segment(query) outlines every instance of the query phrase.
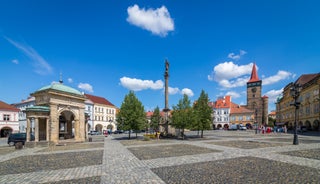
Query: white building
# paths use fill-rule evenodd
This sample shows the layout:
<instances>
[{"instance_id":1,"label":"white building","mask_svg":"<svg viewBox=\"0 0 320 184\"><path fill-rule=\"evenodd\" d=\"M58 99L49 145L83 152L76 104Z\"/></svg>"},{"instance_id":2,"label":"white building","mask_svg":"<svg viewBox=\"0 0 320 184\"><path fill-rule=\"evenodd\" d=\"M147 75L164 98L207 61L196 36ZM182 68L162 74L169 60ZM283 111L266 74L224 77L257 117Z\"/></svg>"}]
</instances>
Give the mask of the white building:
<instances>
[{"instance_id":1,"label":"white building","mask_svg":"<svg viewBox=\"0 0 320 184\"><path fill-rule=\"evenodd\" d=\"M0 101L0 137L7 137L10 132L15 133L19 132L19 117L18 119L19 113L19 109L15 108L15 107L4 102Z\"/></svg>"},{"instance_id":2,"label":"white building","mask_svg":"<svg viewBox=\"0 0 320 184\"><path fill-rule=\"evenodd\" d=\"M28 99L24 100L21 101L21 102L13 104L14 106L20 110L19 113L19 128L20 132L26 132L27 122L26 113L24 111L27 109L25 108L33 107L35 104L35 97L28 97Z\"/></svg>"},{"instance_id":3,"label":"white building","mask_svg":"<svg viewBox=\"0 0 320 184\"><path fill-rule=\"evenodd\" d=\"M93 121L94 116L93 113L94 103L89 99L88 98L85 102L85 112L89 118L87 121L88 121L88 131L93 130L94 130Z\"/></svg>"},{"instance_id":4,"label":"white building","mask_svg":"<svg viewBox=\"0 0 320 184\"><path fill-rule=\"evenodd\" d=\"M216 101L211 104L213 109L213 127L217 129L224 128L228 128L230 123L230 112L231 100L231 96L226 96L224 97L219 97Z\"/></svg>"},{"instance_id":5,"label":"white building","mask_svg":"<svg viewBox=\"0 0 320 184\"><path fill-rule=\"evenodd\" d=\"M86 97L93 102L93 114L91 120L92 118L92 129L97 131L102 132L105 130L108 130L113 131L117 130L116 119L116 117L117 107L115 106L105 98L91 95L87 94L85 94Z\"/></svg>"}]
</instances>

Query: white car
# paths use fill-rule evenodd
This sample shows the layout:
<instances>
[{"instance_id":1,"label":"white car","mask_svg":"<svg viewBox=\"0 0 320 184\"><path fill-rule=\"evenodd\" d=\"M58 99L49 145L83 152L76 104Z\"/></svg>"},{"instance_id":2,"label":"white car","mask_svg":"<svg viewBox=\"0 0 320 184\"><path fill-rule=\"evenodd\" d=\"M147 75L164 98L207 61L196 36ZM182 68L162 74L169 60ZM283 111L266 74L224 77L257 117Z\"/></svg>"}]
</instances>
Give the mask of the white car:
<instances>
[{"instance_id":1,"label":"white car","mask_svg":"<svg viewBox=\"0 0 320 184\"><path fill-rule=\"evenodd\" d=\"M240 125L239 126L239 130L247 130L246 126Z\"/></svg>"}]
</instances>

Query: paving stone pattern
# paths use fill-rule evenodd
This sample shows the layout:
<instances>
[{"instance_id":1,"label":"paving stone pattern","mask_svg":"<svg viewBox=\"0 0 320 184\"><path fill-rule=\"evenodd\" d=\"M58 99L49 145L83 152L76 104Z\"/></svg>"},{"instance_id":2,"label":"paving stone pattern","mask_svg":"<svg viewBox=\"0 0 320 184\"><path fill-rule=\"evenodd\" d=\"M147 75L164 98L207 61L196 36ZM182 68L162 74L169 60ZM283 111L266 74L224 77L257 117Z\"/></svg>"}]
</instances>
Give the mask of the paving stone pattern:
<instances>
[{"instance_id":1,"label":"paving stone pattern","mask_svg":"<svg viewBox=\"0 0 320 184\"><path fill-rule=\"evenodd\" d=\"M289 134L271 134L265 135L257 134L253 131L206 131L203 138L199 138L196 132L187 132L187 140L168 139L144 141L141 133L137 139L127 140L126 135L112 135L106 138L102 136L95 136L92 142L81 143L47 148L25 148L21 150L15 150L10 147L0 147L0 183L53 183L57 184L78 183L109 183L113 184L132 183L260 183L320 183L320 136L299 136L300 145L292 145L293 136Z\"/></svg>"}]
</instances>

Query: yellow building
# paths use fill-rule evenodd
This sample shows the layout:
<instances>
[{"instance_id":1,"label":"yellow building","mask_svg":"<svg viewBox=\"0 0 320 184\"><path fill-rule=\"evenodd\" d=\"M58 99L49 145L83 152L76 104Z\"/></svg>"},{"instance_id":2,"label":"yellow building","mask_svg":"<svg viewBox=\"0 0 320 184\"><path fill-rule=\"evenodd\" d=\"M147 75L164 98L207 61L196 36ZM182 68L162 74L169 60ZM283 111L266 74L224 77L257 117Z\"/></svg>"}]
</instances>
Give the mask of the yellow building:
<instances>
[{"instance_id":1,"label":"yellow building","mask_svg":"<svg viewBox=\"0 0 320 184\"><path fill-rule=\"evenodd\" d=\"M289 129L293 128L295 119L295 106L293 106L294 100L291 95L292 87L296 84L300 85L300 90L298 100L300 103L298 111L297 116L298 127L305 126L309 130L314 130L319 131L320 129L320 95L319 90L320 92L320 72L315 74L306 74L302 75L294 82L289 83L284 89L282 96L277 99L276 106L276 122L279 124L286 124Z\"/></svg>"}]
</instances>

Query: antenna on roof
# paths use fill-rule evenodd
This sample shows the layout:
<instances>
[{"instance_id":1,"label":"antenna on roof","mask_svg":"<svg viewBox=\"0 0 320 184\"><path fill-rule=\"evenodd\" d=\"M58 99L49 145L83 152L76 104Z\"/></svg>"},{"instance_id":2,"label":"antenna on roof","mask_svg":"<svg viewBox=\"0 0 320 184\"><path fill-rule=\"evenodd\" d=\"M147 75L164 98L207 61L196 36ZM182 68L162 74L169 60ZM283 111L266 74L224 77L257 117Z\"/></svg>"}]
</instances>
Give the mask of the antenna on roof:
<instances>
[{"instance_id":1,"label":"antenna on roof","mask_svg":"<svg viewBox=\"0 0 320 184\"><path fill-rule=\"evenodd\" d=\"M63 83L62 76L62 72L60 70L60 78L59 83L63 84L61 83Z\"/></svg>"}]
</instances>

